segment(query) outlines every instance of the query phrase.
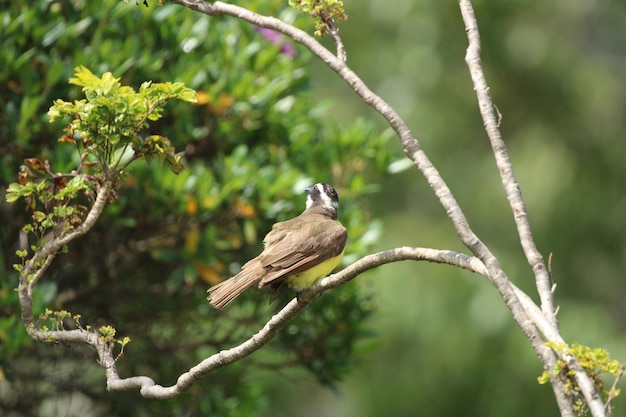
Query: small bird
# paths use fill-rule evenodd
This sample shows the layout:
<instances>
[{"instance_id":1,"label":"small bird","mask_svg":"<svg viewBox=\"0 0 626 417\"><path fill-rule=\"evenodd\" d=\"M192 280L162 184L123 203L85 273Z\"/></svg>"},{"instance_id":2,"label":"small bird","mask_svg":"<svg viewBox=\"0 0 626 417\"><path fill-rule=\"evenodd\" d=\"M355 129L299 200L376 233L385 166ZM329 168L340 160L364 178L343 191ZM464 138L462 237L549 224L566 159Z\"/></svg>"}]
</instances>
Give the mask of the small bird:
<instances>
[{"instance_id":1,"label":"small bird","mask_svg":"<svg viewBox=\"0 0 626 417\"><path fill-rule=\"evenodd\" d=\"M299 292L309 287L315 282L330 273L341 261L347 239L347 231L337 219L338 205L338 196L334 188L327 184L319 183L307 189L306 209L295 218L275 224L264 239L265 247L261 254L246 263L238 274L210 288L207 299L217 308L224 307L245 290L257 282L259 288L273 288L270 303L287 287Z\"/></svg>"}]
</instances>

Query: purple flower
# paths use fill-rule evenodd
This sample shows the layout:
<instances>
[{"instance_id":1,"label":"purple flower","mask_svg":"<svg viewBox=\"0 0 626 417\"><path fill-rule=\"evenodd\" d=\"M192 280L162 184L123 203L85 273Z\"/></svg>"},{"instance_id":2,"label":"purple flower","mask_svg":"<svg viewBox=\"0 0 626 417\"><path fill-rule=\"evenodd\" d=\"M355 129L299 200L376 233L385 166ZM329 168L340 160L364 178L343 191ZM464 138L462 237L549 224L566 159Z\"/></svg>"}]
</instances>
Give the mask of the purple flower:
<instances>
[{"instance_id":1,"label":"purple flower","mask_svg":"<svg viewBox=\"0 0 626 417\"><path fill-rule=\"evenodd\" d=\"M283 41L283 36L278 32L271 29L255 26L255 30L256 30L271 43L276 44L280 44L280 52L285 55L292 57L296 57L296 50L292 43L288 41Z\"/></svg>"}]
</instances>

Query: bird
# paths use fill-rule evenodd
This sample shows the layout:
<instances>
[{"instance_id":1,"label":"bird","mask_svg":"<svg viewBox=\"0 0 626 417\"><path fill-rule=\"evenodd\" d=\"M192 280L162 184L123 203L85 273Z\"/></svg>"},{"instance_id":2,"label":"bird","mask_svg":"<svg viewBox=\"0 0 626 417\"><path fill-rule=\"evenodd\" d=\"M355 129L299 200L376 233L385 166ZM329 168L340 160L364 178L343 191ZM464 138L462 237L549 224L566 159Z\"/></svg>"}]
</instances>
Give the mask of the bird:
<instances>
[{"instance_id":1,"label":"bird","mask_svg":"<svg viewBox=\"0 0 626 417\"><path fill-rule=\"evenodd\" d=\"M341 262L347 239L347 230L338 220L338 209L339 199L336 191L330 184L318 183L307 189L306 208L301 214L289 220L274 224L271 230L264 238L264 249L260 254L243 265L241 271L234 276L208 289L208 300L215 308L223 308L232 301L245 290L256 283L260 289L269 288L274 291L270 298L270 304L285 288L290 288L299 293L330 273Z\"/></svg>"}]
</instances>

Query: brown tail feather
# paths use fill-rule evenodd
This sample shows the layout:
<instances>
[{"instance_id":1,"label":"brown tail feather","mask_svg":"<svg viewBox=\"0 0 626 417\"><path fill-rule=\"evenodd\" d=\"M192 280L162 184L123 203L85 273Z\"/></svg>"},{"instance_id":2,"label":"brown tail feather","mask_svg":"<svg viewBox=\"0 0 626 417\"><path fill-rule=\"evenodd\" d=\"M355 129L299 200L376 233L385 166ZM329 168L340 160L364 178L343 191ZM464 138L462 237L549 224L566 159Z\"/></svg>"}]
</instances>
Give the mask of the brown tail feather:
<instances>
[{"instance_id":1,"label":"brown tail feather","mask_svg":"<svg viewBox=\"0 0 626 417\"><path fill-rule=\"evenodd\" d=\"M209 294L207 298L212 305L217 308L223 308L249 287L258 282L262 277L265 272L259 261L255 262L248 262L240 272L236 275L208 289Z\"/></svg>"}]
</instances>

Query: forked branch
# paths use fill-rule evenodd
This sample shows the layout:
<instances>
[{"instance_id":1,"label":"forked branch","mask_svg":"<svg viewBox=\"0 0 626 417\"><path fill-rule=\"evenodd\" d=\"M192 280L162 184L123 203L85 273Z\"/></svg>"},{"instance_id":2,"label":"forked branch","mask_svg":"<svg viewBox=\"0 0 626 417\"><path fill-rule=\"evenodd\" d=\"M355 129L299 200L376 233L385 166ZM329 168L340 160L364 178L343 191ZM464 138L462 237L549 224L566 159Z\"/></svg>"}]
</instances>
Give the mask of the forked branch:
<instances>
[{"instance_id":1,"label":"forked branch","mask_svg":"<svg viewBox=\"0 0 626 417\"><path fill-rule=\"evenodd\" d=\"M466 60L477 97L481 116L490 141L505 192L511 208L522 247L528 263L535 276L536 285L541 301L541 315L536 310L531 313L536 319L542 317L542 331L549 341L565 344L559 332L553 295L553 286L542 256L535 245L525 204L510 159L506 145L501 135L499 115L494 105L482 67L480 55L481 46L478 26L471 0L459 0L460 9L465 25L469 44L466 53ZM608 413L591 379L574 357L562 357L569 365L570 369L576 373L576 380L588 406L594 417L604 416ZM562 414L572 413L570 402L555 392Z\"/></svg>"},{"instance_id":2,"label":"forked branch","mask_svg":"<svg viewBox=\"0 0 626 417\"><path fill-rule=\"evenodd\" d=\"M36 327L34 321L26 322L29 333L35 340L44 342L85 344L93 347L98 353L99 362L105 370L108 391L140 390L142 397L156 399L167 399L177 397L190 388L193 384L213 371L246 357L258 350L270 342L282 328L323 291L343 284L370 270L389 263L409 260L442 263L461 268L484 276L487 272L481 261L477 258L451 251L423 248L401 247L365 256L343 270L320 281L293 299L267 322L258 332L237 346L210 356L179 376L176 384L166 387L157 384L152 378L145 376L135 376L127 378L120 378L116 368L116 358L114 354L114 346L101 337L96 331L80 327L73 330L41 330ZM20 297L23 315L32 317L32 298ZM96 219L99 209L93 210Z\"/></svg>"}]
</instances>

